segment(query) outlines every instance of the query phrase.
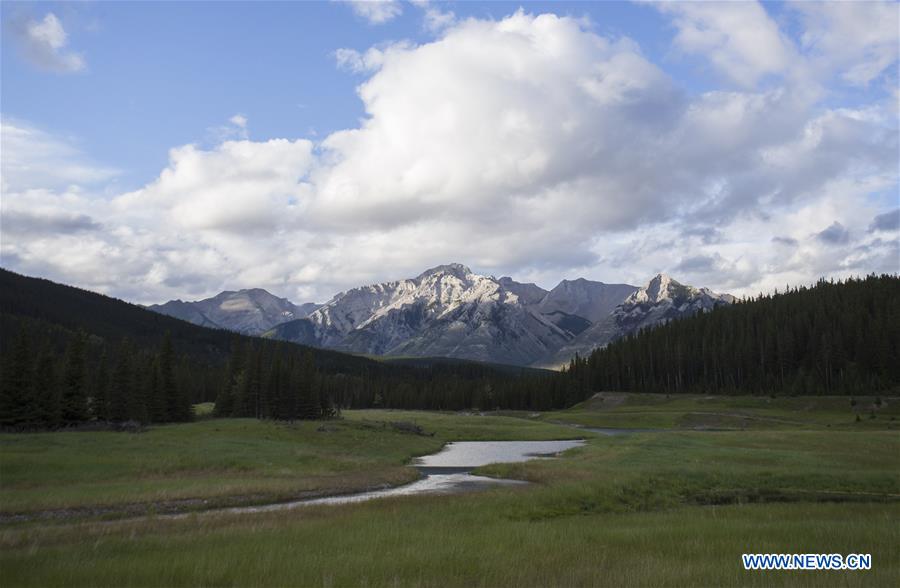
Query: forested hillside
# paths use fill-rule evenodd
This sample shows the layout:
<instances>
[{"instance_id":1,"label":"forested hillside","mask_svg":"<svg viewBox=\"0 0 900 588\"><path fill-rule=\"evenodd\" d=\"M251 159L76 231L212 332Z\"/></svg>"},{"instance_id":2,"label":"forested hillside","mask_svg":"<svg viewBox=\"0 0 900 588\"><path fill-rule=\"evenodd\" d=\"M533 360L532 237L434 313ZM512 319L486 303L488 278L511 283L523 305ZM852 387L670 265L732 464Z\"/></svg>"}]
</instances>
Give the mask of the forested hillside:
<instances>
[{"instance_id":1,"label":"forested hillside","mask_svg":"<svg viewBox=\"0 0 900 588\"><path fill-rule=\"evenodd\" d=\"M573 361L564 374L447 359L401 359L382 361L200 327L102 295L0 270L0 367L0 426L15 428L50 428L90 422L166 422L190 420L192 403L215 400L218 415L289 420L327 417L343 408L490 409L545 410L569 406L603 389L668 393L787 394L853 394L895 389L900 383L900 280L895 276L876 276L836 283L826 282L751 299L644 331Z\"/></svg>"},{"instance_id":2,"label":"forested hillside","mask_svg":"<svg viewBox=\"0 0 900 588\"><path fill-rule=\"evenodd\" d=\"M784 393L803 395L857 394L894 389L900 384L900 279L895 275L871 276L839 282L821 280L812 287L801 287L770 295L763 295L635 334L593 352L589 357L572 360L567 376L582 398L597 390L621 390L666 393L755 394Z\"/></svg>"},{"instance_id":3,"label":"forested hillside","mask_svg":"<svg viewBox=\"0 0 900 588\"><path fill-rule=\"evenodd\" d=\"M561 382L555 375L539 372L524 372L470 362L428 362L417 365L378 362L371 359L200 327L122 301L80 289L0 270L0 364L2 371L0 398L0 426L19 428L50 428L94 421L170 422L191 419L190 404L216 400L219 415L283 419L326 417L343 408L387 407L449 409L492 408L549 408L565 404L566 394L545 381Z\"/></svg>"}]
</instances>

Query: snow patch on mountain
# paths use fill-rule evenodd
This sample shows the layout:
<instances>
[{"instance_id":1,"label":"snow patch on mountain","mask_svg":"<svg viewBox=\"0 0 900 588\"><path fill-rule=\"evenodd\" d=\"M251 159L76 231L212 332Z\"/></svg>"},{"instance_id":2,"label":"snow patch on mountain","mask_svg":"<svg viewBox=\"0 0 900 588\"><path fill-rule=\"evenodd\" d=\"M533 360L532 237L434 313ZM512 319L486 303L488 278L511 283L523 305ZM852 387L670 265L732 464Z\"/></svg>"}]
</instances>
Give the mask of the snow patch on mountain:
<instances>
[{"instance_id":1,"label":"snow patch on mountain","mask_svg":"<svg viewBox=\"0 0 900 588\"><path fill-rule=\"evenodd\" d=\"M595 348L640 329L735 301L732 296L681 284L664 273L656 276L641 288L625 284L608 284L581 279L564 280L549 292L532 283L520 283L507 276L498 278L475 273L464 264L452 263L431 268L412 278L367 285L340 292L323 305L308 304L299 306L260 289L226 291L214 297L194 302L173 301L148 308L198 324L349 352L382 355L439 356L523 365L554 366L566 364L576 353L585 355Z\"/></svg>"},{"instance_id":2,"label":"snow patch on mountain","mask_svg":"<svg viewBox=\"0 0 900 588\"><path fill-rule=\"evenodd\" d=\"M573 336L533 310L547 292L533 284L521 284L509 278L497 278L474 273L465 265L454 263L434 267L410 279L365 286L342 292L307 317L308 327L291 324L274 329L268 336L288 338L287 331L293 331L295 341L359 353L426 356L441 356L525 364L531 363L568 341Z\"/></svg>"},{"instance_id":3,"label":"snow patch on mountain","mask_svg":"<svg viewBox=\"0 0 900 588\"><path fill-rule=\"evenodd\" d=\"M680 283L665 274L658 274L643 287L631 293L606 316L581 333L571 342L535 365L555 367L568 363L575 355L586 356L594 349L602 347L619 338L636 332L642 329L666 323L671 320L710 310L720 305L733 303L736 299L728 294L718 294L706 288L698 288Z\"/></svg>"}]
</instances>

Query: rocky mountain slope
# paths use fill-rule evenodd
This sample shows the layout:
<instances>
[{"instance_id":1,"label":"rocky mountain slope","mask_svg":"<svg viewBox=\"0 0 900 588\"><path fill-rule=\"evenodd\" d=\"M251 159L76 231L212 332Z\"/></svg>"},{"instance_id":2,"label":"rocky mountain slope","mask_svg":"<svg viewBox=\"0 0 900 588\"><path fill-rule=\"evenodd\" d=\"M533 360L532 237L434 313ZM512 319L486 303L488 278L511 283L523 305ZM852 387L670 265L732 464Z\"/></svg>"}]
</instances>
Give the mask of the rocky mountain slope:
<instances>
[{"instance_id":1,"label":"rocky mountain slope","mask_svg":"<svg viewBox=\"0 0 900 588\"><path fill-rule=\"evenodd\" d=\"M250 335L259 335L284 322L304 317L316 309L318 305L311 303L298 306L283 298L279 298L262 289L248 289L236 291L225 291L211 298L198 301L186 302L179 300L170 301L164 304L147 306L148 309L206 327L225 329Z\"/></svg>"},{"instance_id":2,"label":"rocky mountain slope","mask_svg":"<svg viewBox=\"0 0 900 588\"><path fill-rule=\"evenodd\" d=\"M565 280L549 291L529 283L520 283L507 276L499 278L477 274L460 263L436 266L412 278L359 287L338 294L323 305L296 305L258 289L222 293L213 298L196 302L173 301L149 308L204 326L217 327L325 348L364 354L421 357L447 357L501 363L555 367L567 363L576 353L585 354L617 338L647 327L734 301L731 296L683 285L661 273L642 288L625 284L608 284L581 279Z\"/></svg>"},{"instance_id":3,"label":"rocky mountain slope","mask_svg":"<svg viewBox=\"0 0 900 588\"><path fill-rule=\"evenodd\" d=\"M306 318L275 327L267 336L360 353L393 355L440 356L525 365L531 364L571 340L573 335L531 309L546 292L531 284L520 284L508 278L498 279L477 274L461 264L448 264L429 269L415 278L361 287L340 293Z\"/></svg>"},{"instance_id":4,"label":"rocky mountain slope","mask_svg":"<svg viewBox=\"0 0 900 588\"><path fill-rule=\"evenodd\" d=\"M577 336L605 317L628 296L637 290L637 287L625 284L607 284L579 278L575 280L564 280L544 296L538 305L538 311L557 325Z\"/></svg>"},{"instance_id":5,"label":"rocky mountain slope","mask_svg":"<svg viewBox=\"0 0 900 588\"><path fill-rule=\"evenodd\" d=\"M665 274L657 274L647 285L632 292L608 314L595 322L567 344L537 364L544 366L558 366L567 363L576 353L582 356L589 354L593 349L603 346L618 338L658 324L662 324L671 320L709 310L720 304L732 304L736 298L728 294L717 294L706 288L698 288L681 284Z\"/></svg>"}]
</instances>

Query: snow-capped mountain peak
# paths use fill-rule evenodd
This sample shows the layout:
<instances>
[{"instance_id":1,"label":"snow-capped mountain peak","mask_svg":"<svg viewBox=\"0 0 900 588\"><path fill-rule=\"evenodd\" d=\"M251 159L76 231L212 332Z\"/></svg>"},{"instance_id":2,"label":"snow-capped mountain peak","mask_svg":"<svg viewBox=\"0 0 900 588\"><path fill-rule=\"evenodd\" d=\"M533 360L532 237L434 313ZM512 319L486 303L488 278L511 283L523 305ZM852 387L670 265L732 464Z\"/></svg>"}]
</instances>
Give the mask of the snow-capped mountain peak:
<instances>
[{"instance_id":1,"label":"snow-capped mountain peak","mask_svg":"<svg viewBox=\"0 0 900 588\"><path fill-rule=\"evenodd\" d=\"M652 278L644 287L635 290L606 316L579 334L572 342L561 349L541 365L554 366L562 365L569 361L576 353L582 356L589 354L593 349L604 346L620 337L679 318L710 310L719 305L732 303L735 298L727 294L717 294L706 288L698 288L680 283L666 274L660 273Z\"/></svg>"},{"instance_id":2,"label":"snow-capped mountain peak","mask_svg":"<svg viewBox=\"0 0 900 588\"><path fill-rule=\"evenodd\" d=\"M309 316L323 340L335 343L354 331L363 329L394 313L401 312L414 313L424 319L438 319L461 305L490 301L497 302L515 302L515 295L507 293L496 280L473 272L463 264L453 263L434 267L422 273L415 278L360 287L342 292Z\"/></svg>"},{"instance_id":3,"label":"snow-capped mountain peak","mask_svg":"<svg viewBox=\"0 0 900 588\"><path fill-rule=\"evenodd\" d=\"M533 284L520 284L508 278L496 278L475 273L464 264L452 263L434 267L410 279L355 288L339 294L300 323L294 321L274 330L271 336L288 338L304 343L363 353L444 356L522 364L531 363L568 340L572 336L532 309L547 292Z\"/></svg>"},{"instance_id":4,"label":"snow-capped mountain peak","mask_svg":"<svg viewBox=\"0 0 900 588\"><path fill-rule=\"evenodd\" d=\"M435 266L421 273L415 280L420 280L432 275L447 274L452 275L461 280L466 280L467 277L473 273L469 267L459 263L452 263Z\"/></svg>"},{"instance_id":5,"label":"snow-capped mountain peak","mask_svg":"<svg viewBox=\"0 0 900 588\"><path fill-rule=\"evenodd\" d=\"M660 273L650 280L647 285L641 288L625 301L627 303L659 303L668 300L673 301L690 297L697 294L700 291L692 286L686 286L671 278L668 274Z\"/></svg>"},{"instance_id":6,"label":"snow-capped mountain peak","mask_svg":"<svg viewBox=\"0 0 900 588\"><path fill-rule=\"evenodd\" d=\"M226 291L208 299L195 302L174 301L149 308L202 325L279 338L303 344L369 354L452 357L524 365L562 365L577 353L583 355L623 335L734 301L733 297L685 285L661 272L640 288L626 284L609 284L583 279L563 280L549 292L532 283L520 283L509 277L484 276L457 262L434 266L413 278L366 285L340 292L323 305L295 305L262 289Z\"/></svg>"}]
</instances>

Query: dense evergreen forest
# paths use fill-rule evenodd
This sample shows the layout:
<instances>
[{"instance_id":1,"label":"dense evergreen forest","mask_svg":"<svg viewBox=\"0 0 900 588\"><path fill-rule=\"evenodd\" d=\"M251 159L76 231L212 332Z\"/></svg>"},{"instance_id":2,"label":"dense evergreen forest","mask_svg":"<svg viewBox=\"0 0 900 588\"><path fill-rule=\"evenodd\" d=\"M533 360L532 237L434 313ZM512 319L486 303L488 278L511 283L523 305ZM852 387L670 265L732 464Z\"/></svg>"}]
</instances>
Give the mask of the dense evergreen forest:
<instances>
[{"instance_id":1,"label":"dense evergreen forest","mask_svg":"<svg viewBox=\"0 0 900 588\"><path fill-rule=\"evenodd\" d=\"M571 385L579 390L574 394L584 399L598 389L664 393L848 395L896 389L900 383L900 279L895 275L872 276L838 282L821 280L812 287L791 288L784 292L760 296L647 330L594 351L589 357L574 359L566 372Z\"/></svg>"},{"instance_id":2,"label":"dense evergreen forest","mask_svg":"<svg viewBox=\"0 0 900 588\"><path fill-rule=\"evenodd\" d=\"M345 408L385 407L434 409L559 408L571 400L559 375L547 372L453 360L381 361L200 327L125 302L80 289L0 270L0 386L0 427L32 429L111 422L162 423L192 419L191 404L215 400L218 415L291 420L328 417Z\"/></svg>"},{"instance_id":3,"label":"dense evergreen forest","mask_svg":"<svg viewBox=\"0 0 900 588\"><path fill-rule=\"evenodd\" d=\"M675 393L752 394L854 394L896 389L900 382L900 278L886 275L817 284L750 299L638 333L573 361L563 373L436 358L381 361L200 327L104 295L0 270L0 426L9 429L38 429L111 422L163 423L191 420L193 403L216 401L216 415L286 420L328 418L343 409L375 407L442 410L548 410L568 407L601 390Z\"/></svg>"}]
</instances>

